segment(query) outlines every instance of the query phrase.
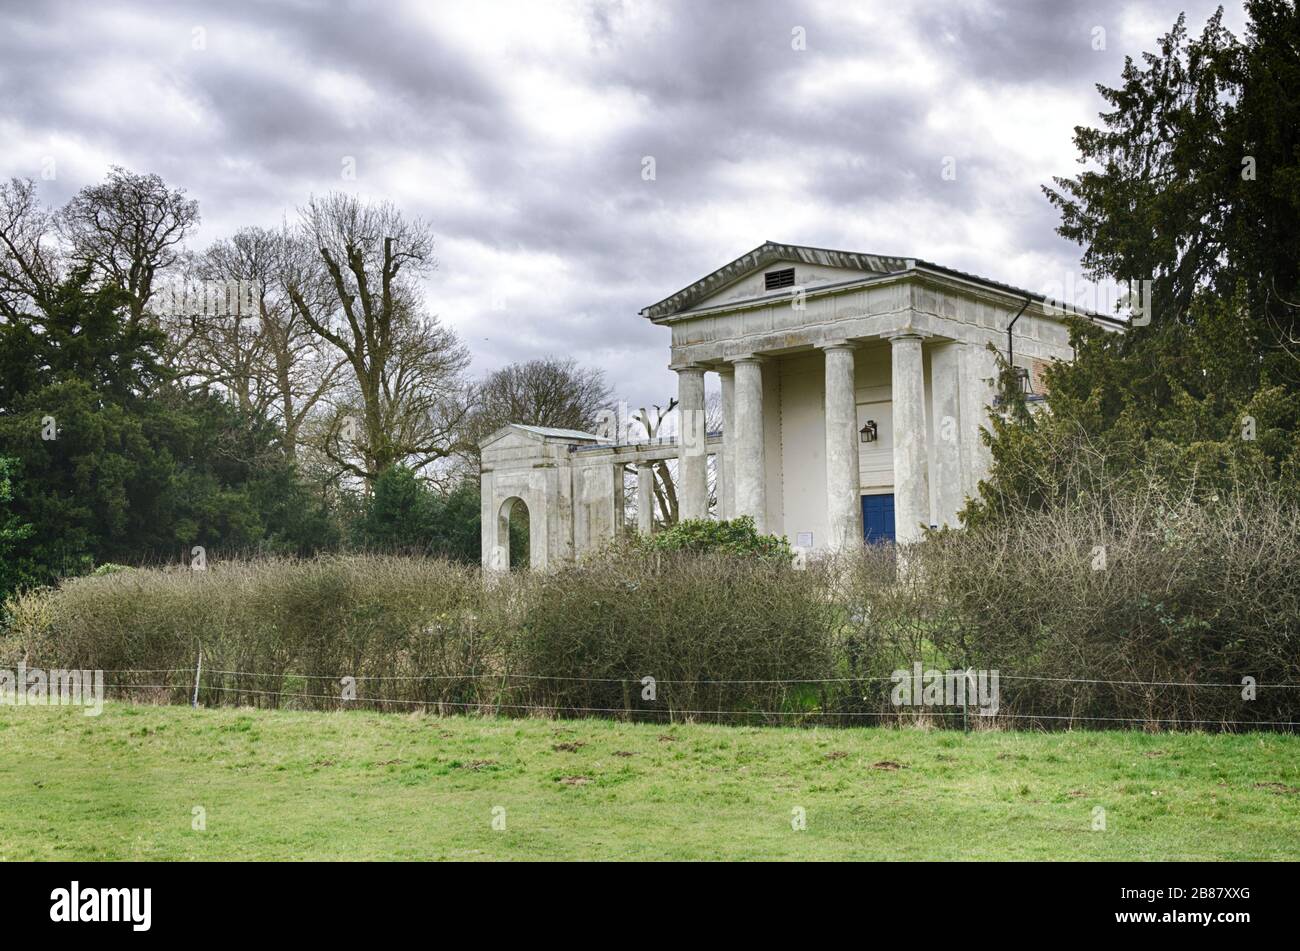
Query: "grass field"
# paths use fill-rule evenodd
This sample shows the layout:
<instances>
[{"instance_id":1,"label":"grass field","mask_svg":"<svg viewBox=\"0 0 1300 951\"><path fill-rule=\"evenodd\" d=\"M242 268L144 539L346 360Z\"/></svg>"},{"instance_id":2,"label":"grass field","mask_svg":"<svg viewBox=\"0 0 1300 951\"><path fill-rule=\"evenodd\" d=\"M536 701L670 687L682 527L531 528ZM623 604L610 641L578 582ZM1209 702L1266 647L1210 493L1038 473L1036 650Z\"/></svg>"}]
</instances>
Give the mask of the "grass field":
<instances>
[{"instance_id":1,"label":"grass field","mask_svg":"<svg viewBox=\"0 0 1300 951\"><path fill-rule=\"evenodd\" d=\"M109 705L98 719L71 708L0 708L0 859L272 859L1300 859L1300 737L1269 735L953 732L887 729L815 730L636 724L607 721L505 720L363 713L311 713ZM1105 830L1092 830L1097 806L1105 809ZM197 806L207 828L195 830ZM793 828L800 809L807 827Z\"/></svg>"}]
</instances>

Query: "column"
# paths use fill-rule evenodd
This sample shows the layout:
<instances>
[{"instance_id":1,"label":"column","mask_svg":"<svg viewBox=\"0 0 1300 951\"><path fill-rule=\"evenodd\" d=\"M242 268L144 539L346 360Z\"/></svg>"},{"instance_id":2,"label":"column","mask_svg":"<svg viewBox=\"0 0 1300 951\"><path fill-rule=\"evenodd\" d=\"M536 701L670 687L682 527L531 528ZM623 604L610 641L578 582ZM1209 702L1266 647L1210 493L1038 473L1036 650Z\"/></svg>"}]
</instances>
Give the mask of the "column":
<instances>
[{"instance_id":1,"label":"column","mask_svg":"<svg viewBox=\"0 0 1300 951\"><path fill-rule=\"evenodd\" d=\"M481 470L480 480L481 560L483 569L493 569L498 567L494 557L498 546L497 531L498 527L494 484L495 478L489 470Z\"/></svg>"},{"instance_id":2,"label":"column","mask_svg":"<svg viewBox=\"0 0 1300 951\"><path fill-rule=\"evenodd\" d=\"M678 473L679 515L682 520L708 518L707 468L704 383L704 368L700 366L678 367L679 434Z\"/></svg>"},{"instance_id":3,"label":"column","mask_svg":"<svg viewBox=\"0 0 1300 951\"><path fill-rule=\"evenodd\" d=\"M967 343L962 345L960 356L960 399L963 434L963 494L972 498L978 496L978 482L987 477L991 461L991 453L981 437L981 429L989 428L989 408L993 401L997 368L995 355L981 343Z\"/></svg>"},{"instance_id":4,"label":"column","mask_svg":"<svg viewBox=\"0 0 1300 951\"><path fill-rule=\"evenodd\" d=\"M625 470L624 463L620 462L610 467L611 475L613 500L613 508L611 524L613 538L617 539L625 533L627 526L626 519Z\"/></svg>"},{"instance_id":5,"label":"column","mask_svg":"<svg viewBox=\"0 0 1300 951\"><path fill-rule=\"evenodd\" d=\"M717 462L717 488L719 519L729 519L735 516L734 496L735 446L734 421L734 371L729 367L723 367L719 372L721 387L721 407L723 419L723 430L722 449Z\"/></svg>"},{"instance_id":6,"label":"column","mask_svg":"<svg viewBox=\"0 0 1300 951\"><path fill-rule=\"evenodd\" d=\"M650 463L638 462L636 467L637 475L637 506L638 530L640 534L648 536L653 532L654 496L653 488L654 470Z\"/></svg>"},{"instance_id":7,"label":"column","mask_svg":"<svg viewBox=\"0 0 1300 951\"><path fill-rule=\"evenodd\" d=\"M825 346L825 456L826 464L828 545L833 550L840 551L861 545L863 541L861 514L854 347L846 342Z\"/></svg>"},{"instance_id":8,"label":"column","mask_svg":"<svg viewBox=\"0 0 1300 951\"><path fill-rule=\"evenodd\" d=\"M924 372L921 337L913 334L902 334L890 338L892 349L892 407L896 542L903 544L920 540L924 527L930 524Z\"/></svg>"},{"instance_id":9,"label":"column","mask_svg":"<svg viewBox=\"0 0 1300 951\"><path fill-rule=\"evenodd\" d=\"M955 526L959 524L957 516L964 503L965 494L962 468L965 449L960 396L961 356L962 344L952 340L932 347L930 359L932 403L931 423L934 435L934 456L931 473L933 482L936 509L934 516L935 524Z\"/></svg>"},{"instance_id":10,"label":"column","mask_svg":"<svg viewBox=\"0 0 1300 951\"><path fill-rule=\"evenodd\" d=\"M734 361L734 385L735 451L734 474L735 516L752 516L759 532L765 531L766 512L763 410L763 385L761 361L756 355Z\"/></svg>"}]
</instances>

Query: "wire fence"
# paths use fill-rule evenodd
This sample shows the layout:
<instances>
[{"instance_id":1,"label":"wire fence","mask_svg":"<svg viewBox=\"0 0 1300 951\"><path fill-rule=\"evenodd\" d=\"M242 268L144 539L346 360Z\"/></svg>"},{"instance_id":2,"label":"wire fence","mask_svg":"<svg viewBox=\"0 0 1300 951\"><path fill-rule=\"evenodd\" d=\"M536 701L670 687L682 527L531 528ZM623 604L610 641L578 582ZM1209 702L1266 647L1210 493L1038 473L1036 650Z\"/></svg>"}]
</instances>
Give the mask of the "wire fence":
<instances>
[{"instance_id":1,"label":"wire fence","mask_svg":"<svg viewBox=\"0 0 1300 951\"><path fill-rule=\"evenodd\" d=\"M482 672L470 672L444 675L436 674L383 675L365 674L311 674L291 672L244 671L216 668L202 669L204 674L250 677L271 676L313 680L318 679L337 681L350 675L359 681L417 681L424 680L501 678L611 683L639 683L642 677L592 677ZM999 672L999 679L1097 684L1203 688L1243 688L1244 683L1218 682L1114 680L1091 678L1074 678L1007 674ZM891 676L858 677L676 680L665 678L655 678L657 683L760 684L804 684L891 681L897 678ZM156 673L195 674L197 667L177 668L101 668L103 673L149 674ZM1300 689L1300 683L1259 683L1252 685L1259 689ZM26 664L33 669L38 665Z\"/></svg>"},{"instance_id":2,"label":"wire fence","mask_svg":"<svg viewBox=\"0 0 1300 951\"><path fill-rule=\"evenodd\" d=\"M912 670L877 677L697 679L560 675L482 671L452 673L382 673L342 674L205 667L200 661L193 667L104 669L105 688L112 696L132 701L326 710L368 709L382 711L410 710L503 716L604 717L636 721L846 725L924 723L941 727L1059 729L1094 724L1148 729L1251 730L1295 730L1300 724L1300 683L1249 683L1093 678L997 673L997 679L1020 684L1154 691L1242 691L1230 712L1220 700L1213 715L1194 715L1196 704L1187 705L1192 715L1166 715L1152 699L1147 712L1109 714L1090 710L1073 695L1061 700L1070 710L1034 708L1030 702L1043 695L990 697L977 689L975 671L953 671L971 687L955 702L887 703L888 686L912 676ZM759 685L770 703L755 703L752 694L730 703L726 691ZM1255 696L1271 697L1269 718L1251 714Z\"/></svg>"}]
</instances>

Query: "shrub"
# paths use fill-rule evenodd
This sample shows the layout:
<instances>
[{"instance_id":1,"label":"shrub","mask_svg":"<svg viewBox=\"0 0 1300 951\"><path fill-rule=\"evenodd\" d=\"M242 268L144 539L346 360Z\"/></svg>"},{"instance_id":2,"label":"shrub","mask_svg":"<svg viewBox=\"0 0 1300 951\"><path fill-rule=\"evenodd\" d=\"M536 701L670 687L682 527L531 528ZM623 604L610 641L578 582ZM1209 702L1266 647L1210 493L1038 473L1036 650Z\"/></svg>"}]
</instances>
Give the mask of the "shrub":
<instances>
[{"instance_id":1,"label":"shrub","mask_svg":"<svg viewBox=\"0 0 1300 951\"><path fill-rule=\"evenodd\" d=\"M377 555L213 563L205 573L176 569L115 571L16 596L6 604L7 629L0 637L0 666L105 668L111 683L163 685L127 691L133 698L188 701L197 654L204 653L201 702L339 708L340 678L355 677L358 701L398 711L420 703L446 709L731 719L756 716L775 722L864 723L925 720L960 725L961 709L894 707L889 674L921 662L928 670L995 669L1001 673L999 711L1043 726L1211 725L1233 721L1300 721L1300 691L1271 685L1300 683L1300 508L1272 491L1245 491L1201 503L1151 486L1146 490L1087 494L1074 502L929 535L897 564L894 549L882 546L798 568L770 548L659 548L638 540L548 573L489 574L444 560ZM1242 677L1256 679L1258 699L1242 699Z\"/></svg>"},{"instance_id":2,"label":"shrub","mask_svg":"<svg viewBox=\"0 0 1300 951\"><path fill-rule=\"evenodd\" d=\"M357 677L357 695L386 701L475 702L476 672L488 665L489 645L478 623L482 592L476 570L441 560L369 555L214 563L205 572L180 569L140 570L67 580L59 589L28 593L10 601L11 627L0 645L0 661L26 660L31 666L97 668L115 672L109 683L163 683L167 697L183 699L192 687L191 672L202 650L204 701L278 705L280 693L298 695L297 706L336 706L343 676ZM155 671L130 679L130 671Z\"/></svg>"},{"instance_id":3,"label":"shrub","mask_svg":"<svg viewBox=\"0 0 1300 951\"><path fill-rule=\"evenodd\" d=\"M945 618L932 634L935 648L957 667L998 668L1005 674L1046 680L1003 679L1003 710L1056 717L1210 721L1295 721L1300 710L1298 690L1262 687L1254 700L1242 699L1243 676L1263 684L1300 683L1300 584L1300 510L1274 492L1247 490L1197 503L1192 492L1175 496L1152 483L1139 492L1101 493L964 531L943 533L927 541L920 555L931 596L945 607ZM1213 687L1178 686L1189 683L1226 685Z\"/></svg>"},{"instance_id":4,"label":"shrub","mask_svg":"<svg viewBox=\"0 0 1300 951\"><path fill-rule=\"evenodd\" d=\"M685 716L732 711L797 711L821 685L776 682L829 676L837 614L827 600L820 571L796 571L785 558L757 558L720 551L702 553L689 550L646 551L632 547L526 580L531 587L507 646L507 670L529 677L533 701L558 710L647 710ZM654 700L643 699L643 677L654 677Z\"/></svg>"},{"instance_id":5,"label":"shrub","mask_svg":"<svg viewBox=\"0 0 1300 951\"><path fill-rule=\"evenodd\" d=\"M129 566L125 566L117 563L107 562L96 567L90 574L93 576L100 576L133 570Z\"/></svg>"},{"instance_id":6,"label":"shrub","mask_svg":"<svg viewBox=\"0 0 1300 951\"><path fill-rule=\"evenodd\" d=\"M738 555L750 554L789 562L794 556L786 537L758 534L752 517L744 516L735 519L715 521L708 519L682 521L660 532L647 536L637 536L636 543L642 551L685 551L698 553L721 552Z\"/></svg>"},{"instance_id":7,"label":"shrub","mask_svg":"<svg viewBox=\"0 0 1300 951\"><path fill-rule=\"evenodd\" d=\"M550 574L517 574L485 582L478 571L443 561L377 555L209 564L208 571L140 570L69 580L60 589L25 594L11 601L12 628L0 642L0 663L106 669L109 683L162 686L127 690L129 696L186 702L199 652L203 654L202 702L337 708L341 677L356 677L358 697L398 710L412 703L448 704L451 711L486 705L511 713L537 707L574 713L632 710L688 717L768 710L772 721L829 702L820 683L784 683L792 679L823 680L831 669L838 613L828 601L820 571L796 571L787 561L721 552L645 552L627 548ZM643 699L641 677L655 677L655 699Z\"/></svg>"}]
</instances>

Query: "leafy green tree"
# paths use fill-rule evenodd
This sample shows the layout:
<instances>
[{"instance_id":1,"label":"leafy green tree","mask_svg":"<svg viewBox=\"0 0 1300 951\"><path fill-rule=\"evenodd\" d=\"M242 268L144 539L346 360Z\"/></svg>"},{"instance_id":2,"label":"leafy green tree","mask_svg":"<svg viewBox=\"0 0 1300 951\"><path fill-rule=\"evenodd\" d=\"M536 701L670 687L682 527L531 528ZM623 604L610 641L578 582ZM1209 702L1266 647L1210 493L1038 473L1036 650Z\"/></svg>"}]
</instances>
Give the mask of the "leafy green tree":
<instances>
[{"instance_id":1,"label":"leafy green tree","mask_svg":"<svg viewBox=\"0 0 1300 951\"><path fill-rule=\"evenodd\" d=\"M441 495L406 466L392 466L375 480L371 495L364 505L354 535L356 542L364 547L443 556L467 563L478 562L480 555L480 505L478 487L469 482L463 483L445 495Z\"/></svg>"},{"instance_id":2,"label":"leafy green tree","mask_svg":"<svg viewBox=\"0 0 1300 951\"><path fill-rule=\"evenodd\" d=\"M73 380L82 381L105 398L128 401L160 386L166 375L156 355L164 338L158 330L121 319L128 300L126 293L110 285L96 286L88 269L79 269L51 288L42 309L0 324L0 407L11 407L19 397L51 384Z\"/></svg>"},{"instance_id":3,"label":"leafy green tree","mask_svg":"<svg viewBox=\"0 0 1300 951\"><path fill-rule=\"evenodd\" d=\"M481 497L478 483L472 480L465 480L445 495L439 496L439 533L431 551L457 561L472 564L479 563L481 556ZM516 542L512 537L512 551Z\"/></svg>"},{"instance_id":4,"label":"leafy green tree","mask_svg":"<svg viewBox=\"0 0 1300 951\"><path fill-rule=\"evenodd\" d=\"M13 557L14 547L32 535L33 527L11 511L12 495L11 478L17 466L17 460L0 456L0 601L23 580Z\"/></svg>"},{"instance_id":5,"label":"leafy green tree","mask_svg":"<svg viewBox=\"0 0 1300 951\"><path fill-rule=\"evenodd\" d=\"M19 401L10 413L0 416L0 448L23 459L21 475L14 479L15 511L37 530L14 550L24 577L35 583L49 583L64 575L81 573L104 561L129 563L180 558L201 544L211 556L262 551L305 554L335 544L338 536L327 511L274 446L274 430L242 421L231 406L214 396L186 397L173 391L129 404L103 400L83 381L68 381L44 387Z\"/></svg>"},{"instance_id":6,"label":"leafy green tree","mask_svg":"<svg viewBox=\"0 0 1300 951\"><path fill-rule=\"evenodd\" d=\"M186 394L171 384L157 357L161 336L142 322L132 322L125 292L110 284L93 287L83 269L53 288L37 316L0 323L0 364L6 371L0 390L0 454L21 460L21 466L10 476L13 514L33 530L13 543L5 561L12 583L41 584L86 571L105 560L126 563L177 558L200 544L215 553L257 550L308 552L333 543L337 537L324 506L299 479L277 445L278 431L263 420L245 417L212 393Z\"/></svg>"},{"instance_id":7,"label":"leafy green tree","mask_svg":"<svg viewBox=\"0 0 1300 951\"><path fill-rule=\"evenodd\" d=\"M372 492L357 528L358 541L362 546L387 550L423 551L436 533L436 507L432 492L423 484L412 470L403 466L392 466L380 474L373 484Z\"/></svg>"},{"instance_id":8,"label":"leafy green tree","mask_svg":"<svg viewBox=\"0 0 1300 951\"><path fill-rule=\"evenodd\" d=\"M1283 0L1250 0L1248 33L1241 40L1224 29L1217 12L1197 39L1189 39L1183 16L1140 65L1127 60L1119 88L1098 87L1110 106L1099 128L1078 128L1075 139L1085 171L1044 190L1061 215L1060 234L1080 243L1089 277L1153 281L1146 321L1117 334L1077 321L1071 329L1076 358L1047 371L1050 413L1009 413L992 425L993 471L965 516L975 521L1026 505L1039 506L1152 478L1210 495L1248 481L1269 480L1295 492L1300 476L1300 96L1300 13Z\"/></svg>"},{"instance_id":9,"label":"leafy green tree","mask_svg":"<svg viewBox=\"0 0 1300 951\"><path fill-rule=\"evenodd\" d=\"M1195 295L1208 290L1220 299L1242 294L1249 328L1271 361L1282 361L1293 380L1296 374L1294 342L1300 339L1300 92L1300 11L1288 0L1248 0L1248 34L1241 40L1222 27L1222 9L1211 17L1198 39L1189 39L1183 15L1139 65L1126 58L1120 87L1097 87L1111 109L1101 114L1102 128L1076 128L1075 142L1086 170L1073 178L1059 178L1043 191L1062 216L1059 232L1082 246L1084 267L1095 277L1153 280L1151 327L1131 336L1135 348L1169 324L1191 320Z\"/></svg>"}]
</instances>

